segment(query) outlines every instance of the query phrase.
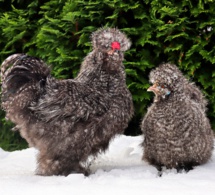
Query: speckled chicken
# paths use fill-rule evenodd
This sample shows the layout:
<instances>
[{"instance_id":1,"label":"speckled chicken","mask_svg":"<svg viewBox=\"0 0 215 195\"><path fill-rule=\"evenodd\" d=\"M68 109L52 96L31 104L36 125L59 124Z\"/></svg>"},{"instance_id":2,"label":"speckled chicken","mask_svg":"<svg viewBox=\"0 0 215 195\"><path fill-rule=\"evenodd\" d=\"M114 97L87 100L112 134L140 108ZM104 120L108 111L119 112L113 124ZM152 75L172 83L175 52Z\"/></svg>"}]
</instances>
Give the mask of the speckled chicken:
<instances>
[{"instance_id":1,"label":"speckled chicken","mask_svg":"<svg viewBox=\"0 0 215 195\"><path fill-rule=\"evenodd\" d=\"M189 83L178 69L176 65L168 64L162 64L155 69L151 71L149 78L153 86L149 87L148 90L154 92L155 96L154 100L143 119L141 126L144 136L144 140L142 144L144 149L143 159L147 161L161 171L163 166L169 169L175 168L179 171L184 170L189 171L195 166L206 163L211 158L213 147L213 133L208 119L206 116L205 111L202 107L203 105L198 96L198 94L194 99L192 95L192 90L195 90L195 85Z\"/></svg>"},{"instance_id":2,"label":"speckled chicken","mask_svg":"<svg viewBox=\"0 0 215 195\"><path fill-rule=\"evenodd\" d=\"M130 46L130 42L126 35L117 29L113 28L104 28L93 33L92 38L93 50L84 60L79 74L75 79L61 80L57 80L50 75L50 68L40 59L22 54L15 54L7 58L2 64L1 69L2 91L2 106L6 113L6 117L16 125L14 129L18 130L22 136L32 146L39 150L38 159L38 165L36 173L40 175L67 175L71 173L83 173L87 175L91 172L85 163L90 156L95 156L100 152L105 151L108 147L110 140L118 134L122 134L133 114L133 109L132 96L127 88L123 62L124 58L123 54Z\"/></svg>"}]
</instances>

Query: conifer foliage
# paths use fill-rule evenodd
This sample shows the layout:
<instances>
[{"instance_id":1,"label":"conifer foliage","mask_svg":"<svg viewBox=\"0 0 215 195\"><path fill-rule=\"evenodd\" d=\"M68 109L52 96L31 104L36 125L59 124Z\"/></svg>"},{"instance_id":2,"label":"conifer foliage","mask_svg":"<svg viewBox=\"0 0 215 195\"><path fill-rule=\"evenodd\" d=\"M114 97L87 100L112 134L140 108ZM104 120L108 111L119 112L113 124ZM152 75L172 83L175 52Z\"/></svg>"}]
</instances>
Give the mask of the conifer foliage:
<instances>
[{"instance_id":1,"label":"conifer foliage","mask_svg":"<svg viewBox=\"0 0 215 195\"><path fill-rule=\"evenodd\" d=\"M215 39L215 2L212 0L184 0L180 1L172 0L113 0L36 0L32 1L22 0L0 0L0 57L1 63L9 54L22 52L41 58L52 66L52 74L58 78L72 78L76 76L79 70L81 62L88 52L91 51L90 34L97 29L101 27L117 27L126 33L132 42L132 46L125 56L125 62L127 77L127 84L133 96L135 107L135 115L126 133L134 135L139 134L139 128L140 120L145 113L147 108L151 104L152 94L145 91L149 87L148 78L148 74L151 69L162 62L169 62L177 64L184 73L201 88L209 101L209 106L208 115L211 120L213 128L215 129L215 90L215 49L214 45ZM10 143L14 143L21 138L14 136L9 130L12 126L5 121L4 114L1 110L1 130L0 134L5 136L0 136L0 145L6 136L12 135ZM16 148L20 148L19 143Z\"/></svg>"}]
</instances>

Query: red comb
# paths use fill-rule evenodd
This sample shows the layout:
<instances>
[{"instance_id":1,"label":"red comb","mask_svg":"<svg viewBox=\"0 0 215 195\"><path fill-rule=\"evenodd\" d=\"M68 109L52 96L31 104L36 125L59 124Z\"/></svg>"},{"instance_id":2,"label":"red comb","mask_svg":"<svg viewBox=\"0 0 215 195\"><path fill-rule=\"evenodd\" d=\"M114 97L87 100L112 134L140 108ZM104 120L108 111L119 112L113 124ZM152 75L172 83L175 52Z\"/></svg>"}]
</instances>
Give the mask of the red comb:
<instances>
[{"instance_id":1,"label":"red comb","mask_svg":"<svg viewBox=\"0 0 215 195\"><path fill-rule=\"evenodd\" d=\"M111 46L113 50L120 50L120 43L118 42L112 42Z\"/></svg>"}]
</instances>

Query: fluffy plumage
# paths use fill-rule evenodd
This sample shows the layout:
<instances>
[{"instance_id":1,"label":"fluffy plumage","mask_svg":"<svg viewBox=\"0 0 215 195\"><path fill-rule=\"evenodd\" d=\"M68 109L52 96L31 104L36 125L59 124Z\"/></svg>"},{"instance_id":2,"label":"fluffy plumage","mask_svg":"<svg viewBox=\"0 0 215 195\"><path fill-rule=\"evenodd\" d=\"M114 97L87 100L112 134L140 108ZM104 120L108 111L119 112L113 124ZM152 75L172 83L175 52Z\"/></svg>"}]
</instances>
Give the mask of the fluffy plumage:
<instances>
[{"instance_id":1,"label":"fluffy plumage","mask_svg":"<svg viewBox=\"0 0 215 195\"><path fill-rule=\"evenodd\" d=\"M132 97L126 86L125 79L125 73L122 61L124 60L123 54L130 46L130 42L123 33L116 29L106 28L108 29L100 29L92 35L93 50L84 60L79 74L76 79L61 80L57 80L50 75L50 69L42 60L22 54L15 54L7 58L3 63L1 68L2 86L2 106L6 113L6 117L16 124L16 127L29 144L39 150L37 174L44 175L67 175L74 172L89 174L88 167L84 166L89 156L96 156L98 153L107 149L110 141L116 134L122 134L133 114L133 108Z\"/></svg>"},{"instance_id":2,"label":"fluffy plumage","mask_svg":"<svg viewBox=\"0 0 215 195\"><path fill-rule=\"evenodd\" d=\"M199 165L207 162L211 156L213 148L213 133L208 119L205 114L204 103L203 94L197 95L201 93L198 89L196 90L195 85L189 83L176 66L171 64L162 64L154 70L151 71L150 76L150 81L153 85L147 90L154 92L155 96L153 104L149 108L142 122L141 127L144 134L144 140L142 144L144 147L144 152L143 159L155 166L160 170L164 166L170 169L175 167L178 171L182 169L189 170L193 168L193 166ZM197 91L196 96L192 95L193 91Z\"/></svg>"}]
</instances>

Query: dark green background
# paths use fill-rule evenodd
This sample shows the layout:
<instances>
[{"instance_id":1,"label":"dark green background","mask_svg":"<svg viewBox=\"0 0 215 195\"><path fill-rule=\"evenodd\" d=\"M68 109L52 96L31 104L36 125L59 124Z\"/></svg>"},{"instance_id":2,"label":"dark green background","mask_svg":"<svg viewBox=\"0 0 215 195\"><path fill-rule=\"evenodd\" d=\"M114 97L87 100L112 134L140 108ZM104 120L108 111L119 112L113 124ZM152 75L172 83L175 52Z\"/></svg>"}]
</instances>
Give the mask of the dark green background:
<instances>
[{"instance_id":1,"label":"dark green background","mask_svg":"<svg viewBox=\"0 0 215 195\"><path fill-rule=\"evenodd\" d=\"M215 41L215 4L213 0L184 0L180 1L174 0L96 0L89 1L81 0L36 0L32 1L20 0L15 1L9 0L0 0L0 60L2 61L9 55L13 53L22 52L35 56L40 57L52 66L52 72L53 76L63 79L76 77L83 59L92 48L89 37L91 33L101 27L117 27L126 33L132 42L132 46L125 56L125 64L127 76L127 84L133 96L135 107L135 116L124 133L128 135L140 135L139 124L152 100L153 95L145 91L149 86L148 79L148 75L151 69L160 63L168 61L177 64L187 77L199 86L209 101L208 115L211 121L213 129L215 129L215 89L215 49L214 45ZM10 131L12 125L4 120L4 112L0 110L0 147L9 150L21 149L27 147L26 143L20 138L18 133L14 133Z\"/></svg>"}]
</instances>

